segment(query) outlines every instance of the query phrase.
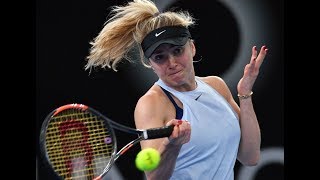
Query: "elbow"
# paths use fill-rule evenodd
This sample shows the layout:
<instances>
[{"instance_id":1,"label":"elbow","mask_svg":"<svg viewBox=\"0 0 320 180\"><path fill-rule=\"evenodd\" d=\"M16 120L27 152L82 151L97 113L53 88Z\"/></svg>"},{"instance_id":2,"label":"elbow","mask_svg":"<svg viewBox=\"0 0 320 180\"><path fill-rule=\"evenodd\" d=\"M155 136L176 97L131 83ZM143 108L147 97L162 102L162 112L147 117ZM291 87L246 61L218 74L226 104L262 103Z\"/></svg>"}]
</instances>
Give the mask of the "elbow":
<instances>
[{"instance_id":1,"label":"elbow","mask_svg":"<svg viewBox=\"0 0 320 180\"><path fill-rule=\"evenodd\" d=\"M252 159L254 160L247 161L243 163L243 165L248 166L256 166L258 164L259 160L257 159Z\"/></svg>"},{"instance_id":2,"label":"elbow","mask_svg":"<svg viewBox=\"0 0 320 180\"><path fill-rule=\"evenodd\" d=\"M260 157L260 152L258 152L253 155L245 157L247 158L242 158L242 160L240 161L243 165L248 166L255 166L259 163Z\"/></svg>"}]
</instances>

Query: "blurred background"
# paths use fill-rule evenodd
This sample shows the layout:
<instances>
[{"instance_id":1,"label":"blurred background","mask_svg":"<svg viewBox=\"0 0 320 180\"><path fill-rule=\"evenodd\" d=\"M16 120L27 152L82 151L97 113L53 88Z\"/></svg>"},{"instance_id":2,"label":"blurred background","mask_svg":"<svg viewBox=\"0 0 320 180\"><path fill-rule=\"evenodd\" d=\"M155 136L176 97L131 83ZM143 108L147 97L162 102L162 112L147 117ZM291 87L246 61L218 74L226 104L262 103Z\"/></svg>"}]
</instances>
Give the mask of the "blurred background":
<instances>
[{"instance_id":1,"label":"blurred background","mask_svg":"<svg viewBox=\"0 0 320 180\"><path fill-rule=\"evenodd\" d=\"M159 0L154 1L162 12L169 9L182 10L187 10L195 17L197 25L190 30L196 45L197 51L196 60L202 60L194 64L197 76L217 75L223 77L237 100L236 86L243 73L243 68L250 59L252 46L256 45L259 50L262 45L266 45L269 50L261 69L260 74L253 88L253 97L254 107L261 127L262 145L261 163L253 167L244 167L237 162L235 168L235 180L277 180L284 179L284 46L284 13L283 0L236 0L218 0L214 1L204 0ZM134 127L133 112L137 101L157 79L152 71L141 66L138 61L134 64L124 63L120 65L117 72L108 69L89 72L84 70L85 58L88 54L90 46L89 42L100 32L113 5L122 5L127 1L121 0L36 0L36 92L36 121L37 137L39 137L41 124L48 113L59 106L71 103L81 103L89 105L100 111L108 117L125 125ZM144 174L137 170L134 164L134 160L141 147L137 146L130 150L125 157L120 157L109 175L110 179L144 179ZM47 180L56 179L52 170L45 167L37 145L36 170L36 176L38 180ZM117 131L119 148L136 137L131 135Z\"/></svg>"}]
</instances>

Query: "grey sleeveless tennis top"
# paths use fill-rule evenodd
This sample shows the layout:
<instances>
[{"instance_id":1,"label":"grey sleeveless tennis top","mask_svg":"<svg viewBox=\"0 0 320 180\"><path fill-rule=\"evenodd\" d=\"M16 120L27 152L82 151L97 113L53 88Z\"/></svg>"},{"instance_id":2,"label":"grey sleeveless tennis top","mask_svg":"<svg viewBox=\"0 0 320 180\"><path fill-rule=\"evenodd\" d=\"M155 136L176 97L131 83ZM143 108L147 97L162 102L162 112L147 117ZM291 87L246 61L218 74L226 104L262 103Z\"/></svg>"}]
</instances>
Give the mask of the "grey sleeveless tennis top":
<instances>
[{"instance_id":1,"label":"grey sleeveless tennis top","mask_svg":"<svg viewBox=\"0 0 320 180\"><path fill-rule=\"evenodd\" d=\"M177 91L169 87L160 79L155 83L170 92L182 102L183 106L183 113L182 120L188 120L191 125L191 138L189 142L183 145L178 156L175 168L172 176L170 180L234 180L234 167L237 156L237 153L240 140L240 128L237 114L235 112L227 101L214 89L197 77L196 76L197 87L195 90L184 92Z\"/></svg>"}]
</instances>

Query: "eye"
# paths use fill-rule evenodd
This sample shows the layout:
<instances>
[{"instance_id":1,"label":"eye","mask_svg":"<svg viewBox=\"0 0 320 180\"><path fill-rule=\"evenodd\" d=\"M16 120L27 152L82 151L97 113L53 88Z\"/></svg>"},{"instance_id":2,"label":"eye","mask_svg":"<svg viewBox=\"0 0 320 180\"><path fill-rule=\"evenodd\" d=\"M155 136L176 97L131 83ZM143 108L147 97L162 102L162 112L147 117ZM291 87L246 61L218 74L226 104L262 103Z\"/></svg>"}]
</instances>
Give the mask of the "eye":
<instances>
[{"instance_id":1,"label":"eye","mask_svg":"<svg viewBox=\"0 0 320 180\"><path fill-rule=\"evenodd\" d=\"M173 55L176 56L181 56L179 55L183 54L184 50L184 46L176 46L173 51Z\"/></svg>"},{"instance_id":2,"label":"eye","mask_svg":"<svg viewBox=\"0 0 320 180\"><path fill-rule=\"evenodd\" d=\"M158 64L161 64L165 62L167 58L167 55L165 54L156 54L152 56L151 55L151 60Z\"/></svg>"}]
</instances>

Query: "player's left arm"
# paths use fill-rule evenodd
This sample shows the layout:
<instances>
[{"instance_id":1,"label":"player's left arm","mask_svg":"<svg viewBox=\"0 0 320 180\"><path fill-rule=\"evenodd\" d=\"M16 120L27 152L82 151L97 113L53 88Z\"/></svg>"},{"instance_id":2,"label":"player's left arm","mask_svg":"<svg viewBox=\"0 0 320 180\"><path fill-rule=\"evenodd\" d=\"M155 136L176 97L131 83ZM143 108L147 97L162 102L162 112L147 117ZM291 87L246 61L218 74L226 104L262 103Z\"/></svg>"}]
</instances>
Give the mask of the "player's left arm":
<instances>
[{"instance_id":1,"label":"player's left arm","mask_svg":"<svg viewBox=\"0 0 320 180\"><path fill-rule=\"evenodd\" d=\"M238 93L241 97L239 97L240 113L241 140L238 152L238 159L242 164L250 166L257 164L260 158L261 134L259 125L256 114L254 110L252 99L252 88L259 74L260 67L263 62L268 50L266 46L262 46L258 52L256 46L252 46L252 53L251 58L248 64L244 67L244 71L243 76L238 83L237 88ZM242 97L246 96L245 98Z\"/></svg>"},{"instance_id":2,"label":"player's left arm","mask_svg":"<svg viewBox=\"0 0 320 180\"><path fill-rule=\"evenodd\" d=\"M237 114L238 114L241 131L241 136L239 148L237 157L240 162L244 165L248 165L249 166L254 165L258 162L260 155L260 131L256 116L253 107L252 103L251 98L245 99L240 103L241 107L241 112L239 106L234 99L232 95L230 90L224 80L219 77L215 76L211 76L204 78L205 83L206 82L221 94L228 102Z\"/></svg>"}]
</instances>

